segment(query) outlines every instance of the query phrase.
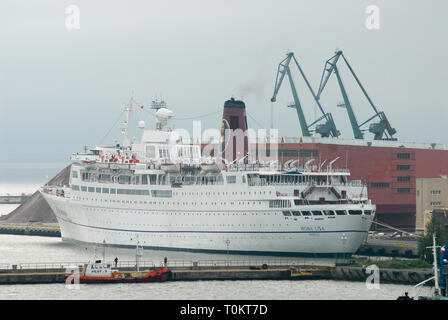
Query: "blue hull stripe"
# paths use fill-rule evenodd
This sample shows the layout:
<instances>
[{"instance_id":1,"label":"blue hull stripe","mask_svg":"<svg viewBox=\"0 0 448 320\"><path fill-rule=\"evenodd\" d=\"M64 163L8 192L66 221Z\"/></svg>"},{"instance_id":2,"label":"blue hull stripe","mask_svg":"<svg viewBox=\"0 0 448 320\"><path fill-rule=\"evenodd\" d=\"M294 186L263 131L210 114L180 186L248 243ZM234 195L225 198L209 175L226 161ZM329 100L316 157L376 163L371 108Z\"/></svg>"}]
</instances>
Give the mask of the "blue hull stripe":
<instances>
[{"instance_id":1,"label":"blue hull stripe","mask_svg":"<svg viewBox=\"0 0 448 320\"><path fill-rule=\"evenodd\" d=\"M322 233L339 233L343 232L350 233L366 233L366 230L344 230L322 231L222 231L200 230L144 230L120 229L92 226L76 223L58 217L58 218L68 223L83 227L103 230L123 232L153 233L191 233L228 234L299 234Z\"/></svg>"}]
</instances>

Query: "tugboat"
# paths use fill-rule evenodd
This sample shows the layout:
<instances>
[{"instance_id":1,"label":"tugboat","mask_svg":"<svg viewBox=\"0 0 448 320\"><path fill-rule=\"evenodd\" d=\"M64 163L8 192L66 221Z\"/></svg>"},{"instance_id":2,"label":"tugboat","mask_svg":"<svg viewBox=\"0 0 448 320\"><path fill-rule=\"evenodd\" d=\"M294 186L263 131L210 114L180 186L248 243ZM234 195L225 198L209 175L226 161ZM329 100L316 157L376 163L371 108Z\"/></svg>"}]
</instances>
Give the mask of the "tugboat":
<instances>
[{"instance_id":1,"label":"tugboat","mask_svg":"<svg viewBox=\"0 0 448 320\"><path fill-rule=\"evenodd\" d=\"M152 270L147 269L142 271L139 268L139 261L142 254L142 249L137 239L136 254L136 271L121 271L112 269L111 263L104 262L105 258L105 251L103 251L103 260L96 260L84 265L83 271L79 274L79 283L131 283L154 282L162 282L167 280L170 276L170 272L165 263L165 267ZM74 281L72 274L66 274L66 281L73 283ZM104 241L102 245L106 245ZM104 246L102 250L106 250Z\"/></svg>"},{"instance_id":2,"label":"tugboat","mask_svg":"<svg viewBox=\"0 0 448 320\"><path fill-rule=\"evenodd\" d=\"M112 269L111 263L106 263L101 260L96 260L96 262L85 264L83 273L82 271L79 278L80 283L130 283L153 282L160 282L165 281L169 278L170 270L166 267L154 270L135 271L125 272Z\"/></svg>"}]
</instances>

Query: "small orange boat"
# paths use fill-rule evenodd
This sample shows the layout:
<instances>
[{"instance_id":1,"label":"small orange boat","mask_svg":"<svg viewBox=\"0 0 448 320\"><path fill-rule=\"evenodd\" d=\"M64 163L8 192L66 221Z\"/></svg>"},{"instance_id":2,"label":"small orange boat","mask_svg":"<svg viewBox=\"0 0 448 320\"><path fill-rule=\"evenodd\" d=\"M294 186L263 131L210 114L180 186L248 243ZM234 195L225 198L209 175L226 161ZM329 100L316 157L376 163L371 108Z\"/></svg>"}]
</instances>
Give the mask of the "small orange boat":
<instances>
[{"instance_id":1,"label":"small orange boat","mask_svg":"<svg viewBox=\"0 0 448 320\"><path fill-rule=\"evenodd\" d=\"M166 281L169 277L170 273L169 269L165 267L153 270L131 271L122 272L124 271L113 270L110 263L104 263L100 260L97 260L93 263L86 264L83 271L79 274L79 283L132 283L155 282L161 282ZM72 274L66 274L66 280L70 277L69 283L70 282L74 283L75 280Z\"/></svg>"}]
</instances>

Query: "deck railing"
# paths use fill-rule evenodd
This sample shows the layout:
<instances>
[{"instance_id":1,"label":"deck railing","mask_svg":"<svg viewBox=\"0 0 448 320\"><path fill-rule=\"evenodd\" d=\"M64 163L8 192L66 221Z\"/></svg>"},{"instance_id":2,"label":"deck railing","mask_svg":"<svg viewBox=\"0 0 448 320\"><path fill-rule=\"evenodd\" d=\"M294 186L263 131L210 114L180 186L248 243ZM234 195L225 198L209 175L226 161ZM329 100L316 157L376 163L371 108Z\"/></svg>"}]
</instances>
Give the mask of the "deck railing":
<instances>
[{"instance_id":1,"label":"deck railing","mask_svg":"<svg viewBox=\"0 0 448 320\"><path fill-rule=\"evenodd\" d=\"M195 261L191 260L167 260L166 267L181 268L204 267L253 267L274 266L291 267L296 266L315 265L314 260L298 259L256 259L240 260L218 259L216 260L199 260ZM85 262L41 262L37 263L20 263L16 264L10 263L0 263L0 272L6 272L11 271L24 272L58 270L64 270L76 267L81 268L87 263ZM157 262L149 261L139 261L139 269L160 267L165 265L164 261ZM118 261L116 268L136 268L136 260L133 261ZM105 261L111 264L112 267L116 267L114 261Z\"/></svg>"}]
</instances>

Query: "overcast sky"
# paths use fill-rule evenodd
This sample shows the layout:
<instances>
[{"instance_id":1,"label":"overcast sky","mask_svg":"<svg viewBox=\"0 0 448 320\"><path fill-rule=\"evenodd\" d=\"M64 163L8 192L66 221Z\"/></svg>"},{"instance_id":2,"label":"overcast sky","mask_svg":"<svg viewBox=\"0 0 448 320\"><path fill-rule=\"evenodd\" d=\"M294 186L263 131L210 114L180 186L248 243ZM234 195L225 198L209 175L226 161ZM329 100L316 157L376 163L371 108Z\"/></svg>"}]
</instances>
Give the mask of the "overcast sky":
<instances>
[{"instance_id":1,"label":"overcast sky","mask_svg":"<svg viewBox=\"0 0 448 320\"><path fill-rule=\"evenodd\" d=\"M447 116L448 72L447 52L448 8L447 1L373 0L320 1L210 0L118 1L35 1L1 0L0 8L0 162L25 161L33 162L66 161L71 152L81 151L84 145L93 146L101 142L109 144L116 138L121 140L119 124L107 134L122 112L122 107L134 93L135 100L146 106L157 96L165 99L177 118L174 122L175 127L191 129L191 121L181 119L201 116L203 129L220 126L223 102L232 96L246 102L249 126L254 128L269 127L271 101L278 64L289 50L293 51L315 90L318 86L325 61L332 56L336 47L342 50L377 107L386 113L400 140L448 144ZM286 81L275 104L274 124L283 136L300 136L300 129L295 110L285 107L293 99ZM331 112L344 139L353 137L345 109L335 107L342 100L335 79L330 79L327 90L322 97L322 104L327 112ZM341 63L340 69L359 122L368 119L374 113ZM319 114L297 71L292 69L308 122L312 122ZM379 29L370 29L365 25L370 15L365 8L374 4L379 10ZM73 29L73 11L65 11L70 4L79 9L79 29ZM148 112L138 110L136 118L149 121L153 119Z\"/></svg>"}]
</instances>

